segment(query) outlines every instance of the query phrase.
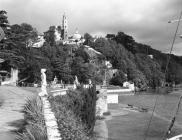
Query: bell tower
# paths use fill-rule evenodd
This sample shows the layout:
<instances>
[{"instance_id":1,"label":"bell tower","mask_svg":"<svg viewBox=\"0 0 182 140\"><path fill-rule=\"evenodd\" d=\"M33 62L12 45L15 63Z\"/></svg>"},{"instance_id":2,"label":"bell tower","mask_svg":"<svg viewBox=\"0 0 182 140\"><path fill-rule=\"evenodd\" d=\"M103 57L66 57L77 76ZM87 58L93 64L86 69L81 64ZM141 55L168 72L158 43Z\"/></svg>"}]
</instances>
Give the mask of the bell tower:
<instances>
[{"instance_id":1,"label":"bell tower","mask_svg":"<svg viewBox=\"0 0 182 140\"><path fill-rule=\"evenodd\" d=\"M62 31L61 36L63 40L67 40L68 38L68 24L66 14L64 13L62 21Z\"/></svg>"}]
</instances>

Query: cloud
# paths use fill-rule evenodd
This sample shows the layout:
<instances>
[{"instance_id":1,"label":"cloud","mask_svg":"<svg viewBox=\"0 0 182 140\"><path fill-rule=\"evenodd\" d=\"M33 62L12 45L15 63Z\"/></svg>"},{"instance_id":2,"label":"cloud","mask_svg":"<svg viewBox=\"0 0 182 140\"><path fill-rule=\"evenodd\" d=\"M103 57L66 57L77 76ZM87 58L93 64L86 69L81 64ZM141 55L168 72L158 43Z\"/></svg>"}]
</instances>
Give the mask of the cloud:
<instances>
[{"instance_id":1,"label":"cloud","mask_svg":"<svg viewBox=\"0 0 182 140\"><path fill-rule=\"evenodd\" d=\"M41 32L46 31L50 25L60 25L61 23L63 13L66 12L68 19L69 28L69 32L73 33L77 27L80 33L84 33L87 32L93 34L98 34L103 35L107 33L117 33L118 31L122 31L128 34L133 36L135 40L139 42L148 44L155 48L165 52L169 50L176 26L176 24L169 24L167 23L169 20L178 18L181 9L182 1L180 0L149 0L151 1L143 0L78 0L25 0L0 0L0 9L5 9L8 13L9 20L11 24L26 22L31 24L37 28ZM177 44L182 43L182 39L177 39ZM173 52L180 52L182 56L182 49L178 48L177 47L178 51ZM180 31L182 28L182 26L180 26Z\"/></svg>"}]
</instances>

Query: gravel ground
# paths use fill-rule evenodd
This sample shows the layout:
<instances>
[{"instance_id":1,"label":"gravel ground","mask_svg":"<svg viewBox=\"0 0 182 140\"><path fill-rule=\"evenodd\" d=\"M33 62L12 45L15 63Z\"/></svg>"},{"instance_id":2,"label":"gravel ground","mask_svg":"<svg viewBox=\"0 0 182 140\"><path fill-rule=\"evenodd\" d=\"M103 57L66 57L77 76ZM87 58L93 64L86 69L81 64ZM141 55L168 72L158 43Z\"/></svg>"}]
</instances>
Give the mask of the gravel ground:
<instances>
[{"instance_id":1,"label":"gravel ground","mask_svg":"<svg viewBox=\"0 0 182 140\"><path fill-rule=\"evenodd\" d=\"M22 108L25 103L27 98L32 98L30 97L37 95L32 92L25 90L22 89L18 87L8 86L0 86L0 97L3 97L3 101L4 101L1 107L0 108L0 140L15 140L15 137L13 133L12 135L12 131L17 130L16 125L18 125L17 121L18 122L22 122L19 120L22 120L24 118L23 113L21 113Z\"/></svg>"}]
</instances>

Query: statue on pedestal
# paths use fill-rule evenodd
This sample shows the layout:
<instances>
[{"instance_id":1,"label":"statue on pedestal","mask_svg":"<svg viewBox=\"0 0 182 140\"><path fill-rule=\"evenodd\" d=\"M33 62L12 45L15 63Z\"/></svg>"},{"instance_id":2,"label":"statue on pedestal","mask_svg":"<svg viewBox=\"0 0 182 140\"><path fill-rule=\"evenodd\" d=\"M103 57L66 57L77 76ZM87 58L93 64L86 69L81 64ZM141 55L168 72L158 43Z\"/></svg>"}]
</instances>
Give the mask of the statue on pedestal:
<instances>
[{"instance_id":1,"label":"statue on pedestal","mask_svg":"<svg viewBox=\"0 0 182 140\"><path fill-rule=\"evenodd\" d=\"M81 84L79 82L77 76L75 76L74 87L74 89L77 89L75 88Z\"/></svg>"},{"instance_id":2,"label":"statue on pedestal","mask_svg":"<svg viewBox=\"0 0 182 140\"><path fill-rule=\"evenodd\" d=\"M92 82L90 78L89 80L89 87L93 86L92 85Z\"/></svg>"},{"instance_id":3,"label":"statue on pedestal","mask_svg":"<svg viewBox=\"0 0 182 140\"><path fill-rule=\"evenodd\" d=\"M53 80L54 84L57 84L58 81L56 75L54 78L54 82Z\"/></svg>"},{"instance_id":4,"label":"statue on pedestal","mask_svg":"<svg viewBox=\"0 0 182 140\"><path fill-rule=\"evenodd\" d=\"M39 96L47 96L48 95L47 92L47 88L46 90L47 85L46 76L45 71L46 73L46 69L41 69L41 93L40 91Z\"/></svg>"},{"instance_id":5,"label":"statue on pedestal","mask_svg":"<svg viewBox=\"0 0 182 140\"><path fill-rule=\"evenodd\" d=\"M104 86L108 85L106 84L106 80L103 80L103 86Z\"/></svg>"},{"instance_id":6,"label":"statue on pedestal","mask_svg":"<svg viewBox=\"0 0 182 140\"><path fill-rule=\"evenodd\" d=\"M51 86L52 88L56 88L57 86L57 84L58 80L56 76L55 76L53 81L52 82Z\"/></svg>"}]
</instances>

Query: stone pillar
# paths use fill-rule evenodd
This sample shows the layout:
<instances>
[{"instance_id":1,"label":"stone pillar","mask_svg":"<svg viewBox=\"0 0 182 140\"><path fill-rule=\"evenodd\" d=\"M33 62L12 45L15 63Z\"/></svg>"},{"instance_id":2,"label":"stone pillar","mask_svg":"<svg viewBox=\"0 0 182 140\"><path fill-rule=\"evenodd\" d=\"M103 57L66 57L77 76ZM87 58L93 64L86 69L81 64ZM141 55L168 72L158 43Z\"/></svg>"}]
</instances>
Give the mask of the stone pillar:
<instances>
[{"instance_id":1,"label":"stone pillar","mask_svg":"<svg viewBox=\"0 0 182 140\"><path fill-rule=\"evenodd\" d=\"M96 116L103 116L103 113L108 112L107 96L107 89L105 88L103 88L99 90L99 94L97 95L98 99L96 103Z\"/></svg>"},{"instance_id":2,"label":"stone pillar","mask_svg":"<svg viewBox=\"0 0 182 140\"><path fill-rule=\"evenodd\" d=\"M11 68L11 75L10 79L7 79L0 84L5 85L11 85L16 86L16 85L18 81L18 69L15 69Z\"/></svg>"},{"instance_id":3,"label":"stone pillar","mask_svg":"<svg viewBox=\"0 0 182 140\"><path fill-rule=\"evenodd\" d=\"M15 69L11 68L11 79L10 80L12 85L16 86L18 79L18 69Z\"/></svg>"}]
</instances>

